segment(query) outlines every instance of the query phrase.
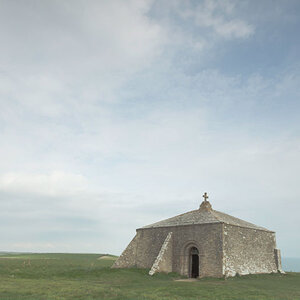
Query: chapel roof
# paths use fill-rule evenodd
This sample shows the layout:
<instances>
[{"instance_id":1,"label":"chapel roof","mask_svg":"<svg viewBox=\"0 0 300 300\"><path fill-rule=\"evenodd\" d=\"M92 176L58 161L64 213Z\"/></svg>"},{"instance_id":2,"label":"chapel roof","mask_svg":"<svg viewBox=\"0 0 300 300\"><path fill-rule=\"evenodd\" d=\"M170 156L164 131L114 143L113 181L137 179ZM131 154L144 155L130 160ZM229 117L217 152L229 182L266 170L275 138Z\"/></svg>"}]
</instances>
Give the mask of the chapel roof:
<instances>
[{"instance_id":1,"label":"chapel roof","mask_svg":"<svg viewBox=\"0 0 300 300\"><path fill-rule=\"evenodd\" d=\"M189 225L203 224L222 223L236 226L253 229L267 231L271 231L267 229L245 221L240 219L218 211L212 209L209 201L205 200L201 204L199 209L187 212L164 220L142 227L141 229L153 228L166 227L180 226Z\"/></svg>"}]
</instances>

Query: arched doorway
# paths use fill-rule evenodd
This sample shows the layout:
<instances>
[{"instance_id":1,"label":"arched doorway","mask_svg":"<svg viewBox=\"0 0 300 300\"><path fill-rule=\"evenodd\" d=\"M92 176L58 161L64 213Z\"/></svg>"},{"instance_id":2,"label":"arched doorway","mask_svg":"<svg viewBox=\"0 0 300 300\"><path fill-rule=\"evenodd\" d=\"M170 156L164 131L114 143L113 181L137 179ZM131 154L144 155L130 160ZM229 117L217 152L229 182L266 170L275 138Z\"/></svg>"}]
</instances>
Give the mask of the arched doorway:
<instances>
[{"instance_id":1,"label":"arched doorway","mask_svg":"<svg viewBox=\"0 0 300 300\"><path fill-rule=\"evenodd\" d=\"M190 264L189 277L194 278L198 278L199 276L199 252L197 248L195 247L191 247L189 253L189 260Z\"/></svg>"}]
</instances>

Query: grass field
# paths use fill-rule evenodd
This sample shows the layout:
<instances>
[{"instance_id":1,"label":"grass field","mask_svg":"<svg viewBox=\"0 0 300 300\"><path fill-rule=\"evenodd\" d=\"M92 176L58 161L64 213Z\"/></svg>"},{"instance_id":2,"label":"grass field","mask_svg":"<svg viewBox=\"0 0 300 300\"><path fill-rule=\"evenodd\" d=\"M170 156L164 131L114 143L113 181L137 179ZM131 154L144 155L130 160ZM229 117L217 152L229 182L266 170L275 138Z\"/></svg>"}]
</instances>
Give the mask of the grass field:
<instances>
[{"instance_id":1,"label":"grass field","mask_svg":"<svg viewBox=\"0 0 300 300\"><path fill-rule=\"evenodd\" d=\"M268 275L253 275L227 279L204 279L194 282L179 282L175 280L181 277L176 274L160 274L149 277L148 270L140 269L109 269L115 258L111 256L105 256L97 254L1 254L0 259L0 299L39 299L43 300L50 299L109 299L132 300L155 299L165 300L194 299L257 299L261 300L268 299L300 299L300 273L289 273L285 275L276 274Z\"/></svg>"}]
</instances>

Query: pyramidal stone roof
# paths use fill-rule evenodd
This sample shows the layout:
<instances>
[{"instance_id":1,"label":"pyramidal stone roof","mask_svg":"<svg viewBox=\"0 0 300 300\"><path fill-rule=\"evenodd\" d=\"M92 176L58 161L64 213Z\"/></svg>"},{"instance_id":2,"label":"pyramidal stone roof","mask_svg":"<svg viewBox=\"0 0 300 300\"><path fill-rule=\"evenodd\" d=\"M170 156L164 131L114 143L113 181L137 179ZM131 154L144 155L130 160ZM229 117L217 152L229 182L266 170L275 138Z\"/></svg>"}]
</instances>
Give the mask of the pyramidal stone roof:
<instances>
[{"instance_id":1,"label":"pyramidal stone roof","mask_svg":"<svg viewBox=\"0 0 300 300\"><path fill-rule=\"evenodd\" d=\"M241 227L273 232L265 228L253 224L226 214L212 209L211 205L209 201L205 200L201 204L199 209L187 212L152 224L143 227L140 229L154 228L163 227L182 226L186 225L201 224L222 223Z\"/></svg>"}]
</instances>

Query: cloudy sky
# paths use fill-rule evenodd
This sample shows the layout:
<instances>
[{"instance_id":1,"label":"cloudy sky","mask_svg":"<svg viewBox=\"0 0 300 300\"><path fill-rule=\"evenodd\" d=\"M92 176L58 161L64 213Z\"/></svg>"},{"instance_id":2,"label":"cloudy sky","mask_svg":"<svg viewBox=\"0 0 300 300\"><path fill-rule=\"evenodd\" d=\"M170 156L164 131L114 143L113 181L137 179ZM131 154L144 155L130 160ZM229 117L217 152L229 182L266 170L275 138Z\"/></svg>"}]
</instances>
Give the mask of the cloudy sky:
<instances>
[{"instance_id":1,"label":"cloudy sky","mask_svg":"<svg viewBox=\"0 0 300 300\"><path fill-rule=\"evenodd\" d=\"M207 191L214 208L276 231L278 245L284 256L300 257L300 186L299 182L300 164L300 5L299 1L237 1L212 0L204 1L132 0L96 1L76 0L22 1L0 0L0 251L89 252L119 254L134 235L135 228L200 207L203 192Z\"/></svg>"}]
</instances>

